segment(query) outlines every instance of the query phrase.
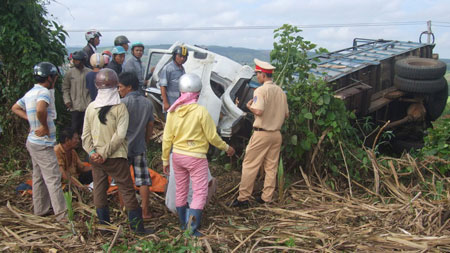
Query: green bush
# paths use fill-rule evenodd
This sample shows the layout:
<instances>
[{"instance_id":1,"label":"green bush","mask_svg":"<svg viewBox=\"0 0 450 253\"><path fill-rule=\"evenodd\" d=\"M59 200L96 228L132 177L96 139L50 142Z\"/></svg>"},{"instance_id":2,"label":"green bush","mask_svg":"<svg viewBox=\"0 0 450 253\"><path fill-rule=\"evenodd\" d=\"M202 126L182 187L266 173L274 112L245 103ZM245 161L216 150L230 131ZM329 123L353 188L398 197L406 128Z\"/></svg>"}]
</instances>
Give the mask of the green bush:
<instances>
[{"instance_id":1,"label":"green bush","mask_svg":"<svg viewBox=\"0 0 450 253\"><path fill-rule=\"evenodd\" d=\"M2 65L0 72L0 124L3 130L0 145L1 150L10 150L10 147L18 146L22 146L25 141L29 127L28 123L11 113L10 109L15 102L21 97L33 86L35 82L32 75L33 71L33 66L42 61L48 61L57 66L61 66L64 62L64 58L67 53L64 45L67 33L63 29L57 22L46 19L47 13L45 6L49 1L24 0L20 1L8 1L0 1L0 61ZM56 103L59 125L65 119L67 114L62 103L60 86L56 91ZM0 155L2 163L6 160L17 159L21 155L17 153L5 152Z\"/></svg>"},{"instance_id":2,"label":"green bush","mask_svg":"<svg viewBox=\"0 0 450 253\"><path fill-rule=\"evenodd\" d=\"M275 37L274 49L271 54L271 61L277 68L274 78L275 82L281 85L286 92L290 111L290 115L283 127L283 144L282 155L288 162L290 168L300 166L308 168L314 167L318 170L322 168L328 168L337 173L344 165L343 161L345 154L356 146L361 146L355 130L349 122L356 117L353 113L348 112L343 101L335 97L331 87L324 81L308 74L309 69L316 67L315 61L307 59L312 49L317 53L326 52L325 48L315 50L316 45L303 39L300 35L301 30L296 27L288 25L284 25L275 31ZM359 177L359 172L356 168L352 174ZM360 152L359 156L362 161L365 152ZM346 162L352 163L355 159ZM349 166L355 169L356 166ZM345 150L344 155L341 150Z\"/></svg>"},{"instance_id":3,"label":"green bush","mask_svg":"<svg viewBox=\"0 0 450 253\"><path fill-rule=\"evenodd\" d=\"M450 172L450 166L448 163L450 160L450 101L449 101L445 110L442 117L437 120L434 124L433 128L428 129L428 135L424 139L424 146L421 151L421 155L426 157L428 156L432 156L436 157L441 160L436 161L433 165L442 175L448 176Z\"/></svg>"}]
</instances>

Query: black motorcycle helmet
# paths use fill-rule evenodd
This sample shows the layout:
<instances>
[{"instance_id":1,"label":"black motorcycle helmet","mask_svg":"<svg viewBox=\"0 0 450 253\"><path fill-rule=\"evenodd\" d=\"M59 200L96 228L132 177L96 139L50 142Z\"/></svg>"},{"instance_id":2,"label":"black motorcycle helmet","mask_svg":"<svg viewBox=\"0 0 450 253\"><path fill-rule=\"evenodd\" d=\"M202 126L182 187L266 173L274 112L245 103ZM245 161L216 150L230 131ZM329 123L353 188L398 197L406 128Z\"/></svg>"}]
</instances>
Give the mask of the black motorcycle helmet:
<instances>
[{"instance_id":1,"label":"black motorcycle helmet","mask_svg":"<svg viewBox=\"0 0 450 253\"><path fill-rule=\"evenodd\" d=\"M37 82L42 83L48 78L46 77L52 76L52 77L57 75L58 73L58 71L56 67L52 63L46 62L41 62L34 66L34 68L33 73L34 77Z\"/></svg>"},{"instance_id":2,"label":"black motorcycle helmet","mask_svg":"<svg viewBox=\"0 0 450 253\"><path fill-rule=\"evenodd\" d=\"M114 45L116 46L120 46L124 44L130 43L130 42L126 36L122 35L118 36L117 36L114 41Z\"/></svg>"},{"instance_id":3,"label":"black motorcycle helmet","mask_svg":"<svg viewBox=\"0 0 450 253\"><path fill-rule=\"evenodd\" d=\"M83 62L83 63L86 62L87 58L87 54L84 51L80 50L81 51L77 51L72 54L72 59L77 60L79 60Z\"/></svg>"},{"instance_id":4,"label":"black motorcycle helmet","mask_svg":"<svg viewBox=\"0 0 450 253\"><path fill-rule=\"evenodd\" d=\"M189 54L186 46L176 46L172 52L173 57L172 58L174 61L176 56L177 55L183 56L185 57L185 61L186 61Z\"/></svg>"}]
</instances>

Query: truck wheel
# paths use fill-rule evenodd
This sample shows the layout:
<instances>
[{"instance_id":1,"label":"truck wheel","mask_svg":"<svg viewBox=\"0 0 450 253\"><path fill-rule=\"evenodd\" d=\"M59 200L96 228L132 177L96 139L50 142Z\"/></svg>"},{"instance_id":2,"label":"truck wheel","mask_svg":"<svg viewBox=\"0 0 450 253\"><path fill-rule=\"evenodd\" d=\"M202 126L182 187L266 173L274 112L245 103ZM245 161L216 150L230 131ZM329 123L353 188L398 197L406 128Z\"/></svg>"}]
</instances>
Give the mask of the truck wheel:
<instances>
[{"instance_id":1,"label":"truck wheel","mask_svg":"<svg viewBox=\"0 0 450 253\"><path fill-rule=\"evenodd\" d=\"M422 93L429 94L434 93L443 89L447 84L447 83L446 79L442 77L438 79L428 80L419 80L409 79L403 78L397 75L394 78L394 86L398 88L399 90L416 93Z\"/></svg>"},{"instance_id":2,"label":"truck wheel","mask_svg":"<svg viewBox=\"0 0 450 253\"><path fill-rule=\"evenodd\" d=\"M445 63L441 61L433 59L427 58L410 57L399 60L395 63L395 72L398 76L409 79L422 80L426 80L439 79L445 74L447 67Z\"/></svg>"},{"instance_id":3,"label":"truck wheel","mask_svg":"<svg viewBox=\"0 0 450 253\"><path fill-rule=\"evenodd\" d=\"M447 84L443 89L437 92L430 94L424 104L427 112L427 118L432 121L434 121L440 117L444 110L446 106L448 97L448 90L449 88Z\"/></svg>"}]
</instances>

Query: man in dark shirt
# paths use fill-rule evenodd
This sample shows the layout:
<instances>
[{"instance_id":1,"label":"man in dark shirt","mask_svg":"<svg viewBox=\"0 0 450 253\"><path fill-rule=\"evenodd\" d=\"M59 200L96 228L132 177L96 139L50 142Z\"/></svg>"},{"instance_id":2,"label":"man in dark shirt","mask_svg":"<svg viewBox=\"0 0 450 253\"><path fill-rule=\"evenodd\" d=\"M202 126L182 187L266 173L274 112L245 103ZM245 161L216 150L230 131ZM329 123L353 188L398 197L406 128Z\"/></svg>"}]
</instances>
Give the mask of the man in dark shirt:
<instances>
[{"instance_id":1,"label":"man in dark shirt","mask_svg":"<svg viewBox=\"0 0 450 253\"><path fill-rule=\"evenodd\" d=\"M88 43L87 44L83 49L84 52L86 53L87 57L88 60L84 63L86 67L91 68L92 70L92 66L89 61L89 60L92 54L96 53L96 48L99 44L100 42L100 38L98 37L102 36L100 32L94 29L92 29L85 33L85 38Z\"/></svg>"},{"instance_id":2,"label":"man in dark shirt","mask_svg":"<svg viewBox=\"0 0 450 253\"><path fill-rule=\"evenodd\" d=\"M124 61L125 57L125 53L126 53L125 49L121 46L117 46L113 48L112 52L113 58L112 56L112 61L108 64L106 68L109 68L115 71L118 76L122 71L122 65Z\"/></svg>"},{"instance_id":3,"label":"man in dark shirt","mask_svg":"<svg viewBox=\"0 0 450 253\"><path fill-rule=\"evenodd\" d=\"M104 60L105 58L100 53L96 53L91 56L90 61L91 66L93 67L93 71L86 74L86 87L89 91L89 95L90 95L92 101L94 101L97 95L98 91L96 86L95 85L95 79L97 74L104 66Z\"/></svg>"},{"instance_id":4,"label":"man in dark shirt","mask_svg":"<svg viewBox=\"0 0 450 253\"><path fill-rule=\"evenodd\" d=\"M121 102L125 104L128 110L129 116L129 124L126 137L128 141L128 160L134 169L135 183L139 190L141 195L142 201L143 218L151 218L148 205L149 201L149 187L151 184L151 179L147 167L146 153L147 145L149 142L153 132L153 124L154 120L153 115L153 107L151 102L143 96L139 89L139 81L135 73L131 72L124 72L119 75L119 93L122 98Z\"/></svg>"},{"instance_id":5,"label":"man in dark shirt","mask_svg":"<svg viewBox=\"0 0 450 253\"><path fill-rule=\"evenodd\" d=\"M82 131L85 111L87 107L91 101L88 90L86 87L86 74L93 70L85 67L85 62L89 60L85 57L87 57L84 51L77 51L73 53L73 61L74 67L70 68L65 74L62 86L63 95L63 99L66 106L71 113L71 123L72 129L76 130L80 135Z\"/></svg>"}]
</instances>

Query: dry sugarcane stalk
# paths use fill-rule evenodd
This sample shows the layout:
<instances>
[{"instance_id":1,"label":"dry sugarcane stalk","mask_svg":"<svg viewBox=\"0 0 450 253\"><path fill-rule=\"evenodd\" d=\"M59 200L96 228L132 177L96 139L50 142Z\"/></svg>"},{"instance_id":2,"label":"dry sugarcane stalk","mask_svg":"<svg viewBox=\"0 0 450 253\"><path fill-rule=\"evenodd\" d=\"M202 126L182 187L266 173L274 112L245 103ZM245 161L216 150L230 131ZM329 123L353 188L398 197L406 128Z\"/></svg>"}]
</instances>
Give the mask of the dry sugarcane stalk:
<instances>
[{"instance_id":1,"label":"dry sugarcane stalk","mask_svg":"<svg viewBox=\"0 0 450 253\"><path fill-rule=\"evenodd\" d=\"M349 186L350 195L353 199L353 195L351 181L349 171L347 164L346 159L342 146L341 142L339 140L339 145L343 159L344 159L344 162L347 174L347 178Z\"/></svg>"},{"instance_id":2,"label":"dry sugarcane stalk","mask_svg":"<svg viewBox=\"0 0 450 253\"><path fill-rule=\"evenodd\" d=\"M260 227L251 234L237 246L230 252L233 253L235 252L246 242L254 235L264 228L264 226L262 226Z\"/></svg>"},{"instance_id":3,"label":"dry sugarcane stalk","mask_svg":"<svg viewBox=\"0 0 450 253\"><path fill-rule=\"evenodd\" d=\"M113 249L115 242L116 244L117 239L119 236L123 228L122 225L120 225L116 232L114 237L107 251L107 253L109 253L112 251L112 247Z\"/></svg>"}]
</instances>

